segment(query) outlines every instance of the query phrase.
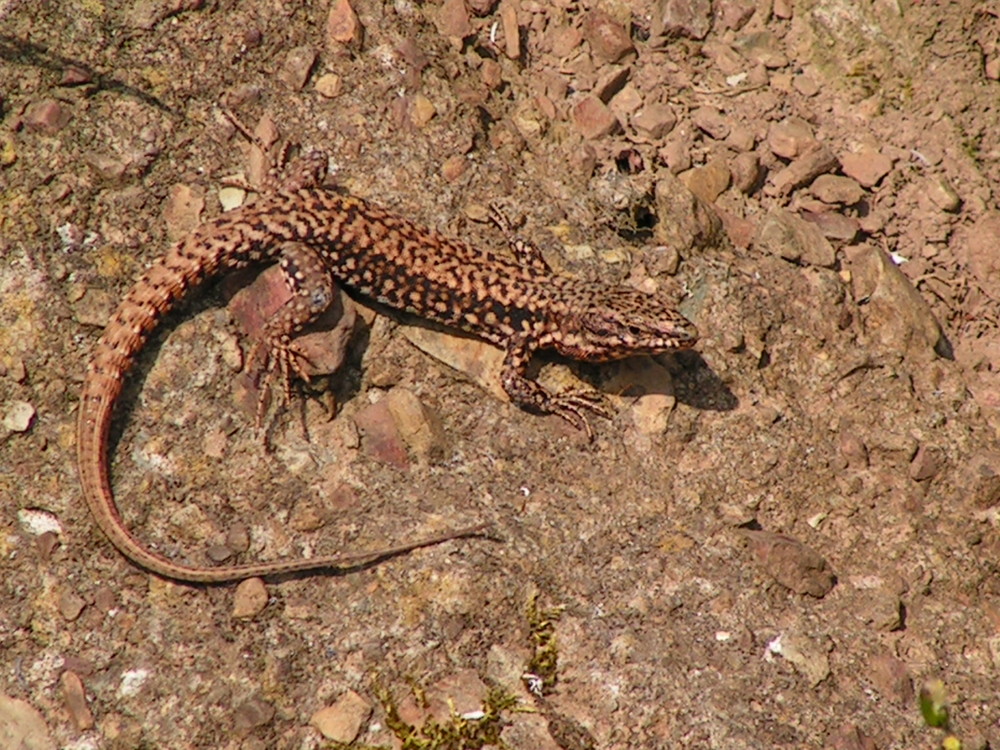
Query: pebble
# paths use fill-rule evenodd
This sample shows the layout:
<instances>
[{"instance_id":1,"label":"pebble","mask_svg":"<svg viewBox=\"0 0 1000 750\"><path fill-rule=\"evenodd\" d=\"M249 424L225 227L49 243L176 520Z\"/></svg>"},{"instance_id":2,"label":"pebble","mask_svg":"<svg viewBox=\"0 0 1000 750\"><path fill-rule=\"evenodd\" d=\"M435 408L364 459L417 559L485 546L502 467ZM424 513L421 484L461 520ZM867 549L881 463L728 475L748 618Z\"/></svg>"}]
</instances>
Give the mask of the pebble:
<instances>
[{"instance_id":1,"label":"pebble","mask_svg":"<svg viewBox=\"0 0 1000 750\"><path fill-rule=\"evenodd\" d=\"M632 116L632 123L638 133L652 140L657 140L669 133L676 123L677 119L671 107L666 104L653 104L642 108Z\"/></svg>"},{"instance_id":2,"label":"pebble","mask_svg":"<svg viewBox=\"0 0 1000 750\"><path fill-rule=\"evenodd\" d=\"M582 98L572 109L573 124L584 138L590 140L609 135L618 131L621 126L613 112L596 96L589 95Z\"/></svg>"},{"instance_id":3,"label":"pebble","mask_svg":"<svg viewBox=\"0 0 1000 750\"><path fill-rule=\"evenodd\" d=\"M764 171L757 154L749 151L739 154L733 159L730 169L733 184L740 192L749 195L760 187L764 175Z\"/></svg>"},{"instance_id":4,"label":"pebble","mask_svg":"<svg viewBox=\"0 0 1000 750\"><path fill-rule=\"evenodd\" d=\"M11 432L22 433L28 431L34 422L36 414L36 410L33 405L29 402L21 400L13 400L4 404L4 410L2 423L4 428Z\"/></svg>"},{"instance_id":5,"label":"pebble","mask_svg":"<svg viewBox=\"0 0 1000 750\"><path fill-rule=\"evenodd\" d=\"M334 0L327 18L326 33L327 41L335 46L340 45L355 45L360 44L363 34L363 28L349 0Z\"/></svg>"},{"instance_id":6,"label":"pebble","mask_svg":"<svg viewBox=\"0 0 1000 750\"><path fill-rule=\"evenodd\" d=\"M317 53L315 49L307 44L293 48L286 53L284 61L277 73L277 79L292 91L300 91L306 84L317 58Z\"/></svg>"},{"instance_id":7,"label":"pebble","mask_svg":"<svg viewBox=\"0 0 1000 750\"><path fill-rule=\"evenodd\" d=\"M867 299L865 326L877 342L888 349L902 354L926 356L939 350L943 343L943 331L927 303L909 280L883 251L874 247L865 247L849 258L854 299Z\"/></svg>"},{"instance_id":8,"label":"pebble","mask_svg":"<svg viewBox=\"0 0 1000 750\"><path fill-rule=\"evenodd\" d=\"M921 445L909 466L909 475L915 481L924 481L932 478L939 474L945 463L945 456L943 451L937 447Z\"/></svg>"},{"instance_id":9,"label":"pebble","mask_svg":"<svg viewBox=\"0 0 1000 750\"><path fill-rule=\"evenodd\" d=\"M241 704L235 709L233 717L234 728L238 736L246 736L253 730L271 724L277 712L272 704L259 697L253 697Z\"/></svg>"},{"instance_id":10,"label":"pebble","mask_svg":"<svg viewBox=\"0 0 1000 750\"><path fill-rule=\"evenodd\" d=\"M471 35L473 31L468 10L466 6L465 0L444 0L436 15L436 24L439 32L444 36L461 40Z\"/></svg>"},{"instance_id":11,"label":"pebble","mask_svg":"<svg viewBox=\"0 0 1000 750\"><path fill-rule=\"evenodd\" d=\"M393 417L399 434L408 447L411 454L419 461L436 460L443 455L446 435L439 415L427 406L409 389L397 386L391 389L383 400Z\"/></svg>"},{"instance_id":12,"label":"pebble","mask_svg":"<svg viewBox=\"0 0 1000 750\"><path fill-rule=\"evenodd\" d=\"M837 169L838 163L837 158L824 144L817 144L814 148L801 155L784 168L773 175L765 192L772 195L786 195L798 187L811 183L819 176Z\"/></svg>"},{"instance_id":13,"label":"pebble","mask_svg":"<svg viewBox=\"0 0 1000 750\"><path fill-rule=\"evenodd\" d=\"M719 196L729 187L732 176L730 171L723 158L719 157L712 160L705 165L691 170L683 175L682 179L692 193L708 203L714 203Z\"/></svg>"},{"instance_id":14,"label":"pebble","mask_svg":"<svg viewBox=\"0 0 1000 750\"><path fill-rule=\"evenodd\" d=\"M816 178L810 186L810 191L820 200L827 204L853 205L860 201L864 195L864 191L858 182L852 178L828 174L824 174Z\"/></svg>"},{"instance_id":15,"label":"pebble","mask_svg":"<svg viewBox=\"0 0 1000 750\"><path fill-rule=\"evenodd\" d=\"M773 209L759 224L755 242L761 248L787 260L829 268L835 266L836 254L833 247L816 226L783 209Z\"/></svg>"},{"instance_id":16,"label":"pebble","mask_svg":"<svg viewBox=\"0 0 1000 750\"><path fill-rule=\"evenodd\" d=\"M335 703L319 710L311 717L310 722L326 739L347 745L353 742L358 736L362 727L368 719L372 711L372 704L356 692L349 690L339 697Z\"/></svg>"},{"instance_id":17,"label":"pebble","mask_svg":"<svg viewBox=\"0 0 1000 750\"><path fill-rule=\"evenodd\" d=\"M692 113L692 121L694 125L714 139L719 140L725 139L728 135L730 131L730 126L727 119L719 109L711 106L701 106Z\"/></svg>"},{"instance_id":18,"label":"pebble","mask_svg":"<svg viewBox=\"0 0 1000 750\"><path fill-rule=\"evenodd\" d=\"M653 38L671 38L677 35L700 41L706 37L712 25L712 0L689 0L681 3L671 0L658 0L654 5L650 27L650 33Z\"/></svg>"},{"instance_id":19,"label":"pebble","mask_svg":"<svg viewBox=\"0 0 1000 750\"><path fill-rule=\"evenodd\" d=\"M889 157L874 149L866 148L856 152L848 152L841 154L839 161L844 174L853 178L864 187L869 188L878 184L884 176L892 170L893 162Z\"/></svg>"},{"instance_id":20,"label":"pebble","mask_svg":"<svg viewBox=\"0 0 1000 750\"><path fill-rule=\"evenodd\" d=\"M520 29L517 18L517 8L515 2L503 2L500 7L500 14L504 40L504 52L508 59L514 60L519 59L521 55L520 38Z\"/></svg>"},{"instance_id":21,"label":"pebble","mask_svg":"<svg viewBox=\"0 0 1000 750\"><path fill-rule=\"evenodd\" d=\"M33 131L48 135L55 135L70 122L72 114L69 108L64 104L54 99L45 99L28 106L23 117L25 127Z\"/></svg>"},{"instance_id":22,"label":"pebble","mask_svg":"<svg viewBox=\"0 0 1000 750\"><path fill-rule=\"evenodd\" d=\"M352 418L362 436L362 449L365 454L382 463L404 470L409 469L410 464L409 455L398 425L384 398L361 409Z\"/></svg>"},{"instance_id":23,"label":"pebble","mask_svg":"<svg viewBox=\"0 0 1000 750\"><path fill-rule=\"evenodd\" d=\"M793 633L781 635L768 644L768 651L780 655L791 663L807 680L810 687L815 687L828 677L830 673L829 659L827 655L829 651L829 641L824 636L818 640L800 634Z\"/></svg>"},{"instance_id":24,"label":"pebble","mask_svg":"<svg viewBox=\"0 0 1000 750\"><path fill-rule=\"evenodd\" d=\"M437 112L435 105L425 95L418 93L411 99L410 114L410 119L413 125L418 128L423 128L436 116Z\"/></svg>"},{"instance_id":25,"label":"pebble","mask_svg":"<svg viewBox=\"0 0 1000 750\"><path fill-rule=\"evenodd\" d=\"M769 69L775 69L784 67L788 65L788 59L781 47L781 43L771 31L761 31L746 35L735 42L735 47L748 61L758 63Z\"/></svg>"},{"instance_id":26,"label":"pebble","mask_svg":"<svg viewBox=\"0 0 1000 750\"><path fill-rule=\"evenodd\" d=\"M767 137L767 144L772 153L783 159L792 159L804 153L815 146L817 142L811 125L800 118L794 117L789 117L770 126Z\"/></svg>"},{"instance_id":27,"label":"pebble","mask_svg":"<svg viewBox=\"0 0 1000 750\"><path fill-rule=\"evenodd\" d=\"M740 533L749 539L752 552L758 563L775 581L798 594L806 594L820 599L831 591L836 580L825 559L814 550L791 537L766 531L746 529L740 529Z\"/></svg>"},{"instance_id":28,"label":"pebble","mask_svg":"<svg viewBox=\"0 0 1000 750\"><path fill-rule=\"evenodd\" d=\"M884 653L871 660L868 676L876 690L885 698L891 701L898 706L905 707L912 705L915 692L913 682L905 663L889 653Z\"/></svg>"},{"instance_id":29,"label":"pebble","mask_svg":"<svg viewBox=\"0 0 1000 750\"><path fill-rule=\"evenodd\" d=\"M712 209L711 205L696 197L678 177L666 174L657 181L654 193L656 215L661 219L655 224L654 237L656 243L675 247L685 257L689 251L712 246L723 234L723 224L717 212Z\"/></svg>"},{"instance_id":30,"label":"pebble","mask_svg":"<svg viewBox=\"0 0 1000 750\"><path fill-rule=\"evenodd\" d=\"M82 612L86 605L86 601L72 590L65 590L59 597L57 606L61 616L67 621L71 622L76 620Z\"/></svg>"},{"instance_id":31,"label":"pebble","mask_svg":"<svg viewBox=\"0 0 1000 750\"><path fill-rule=\"evenodd\" d=\"M76 729L82 732L93 728L95 724L93 715L89 708L81 679L74 671L66 670L60 677L60 684L64 702Z\"/></svg>"},{"instance_id":32,"label":"pebble","mask_svg":"<svg viewBox=\"0 0 1000 750\"><path fill-rule=\"evenodd\" d=\"M318 77L315 84L315 88L318 93L325 98L330 99L335 98L341 94L342 90L342 77L334 73L327 73Z\"/></svg>"},{"instance_id":33,"label":"pebble","mask_svg":"<svg viewBox=\"0 0 1000 750\"><path fill-rule=\"evenodd\" d=\"M261 578L253 577L239 583L234 592L232 610L232 617L239 619L251 619L260 614L266 607L268 600L267 588Z\"/></svg>"},{"instance_id":34,"label":"pebble","mask_svg":"<svg viewBox=\"0 0 1000 750\"><path fill-rule=\"evenodd\" d=\"M955 213L962 207L962 201L956 190L947 179L941 176L936 176L928 179L925 187L925 191L933 204L943 211L950 213Z\"/></svg>"},{"instance_id":35,"label":"pebble","mask_svg":"<svg viewBox=\"0 0 1000 750\"><path fill-rule=\"evenodd\" d=\"M590 46L593 57L600 63L617 63L635 50L628 33L622 23L613 18L602 10L590 10L584 17L581 28L583 37Z\"/></svg>"}]
</instances>

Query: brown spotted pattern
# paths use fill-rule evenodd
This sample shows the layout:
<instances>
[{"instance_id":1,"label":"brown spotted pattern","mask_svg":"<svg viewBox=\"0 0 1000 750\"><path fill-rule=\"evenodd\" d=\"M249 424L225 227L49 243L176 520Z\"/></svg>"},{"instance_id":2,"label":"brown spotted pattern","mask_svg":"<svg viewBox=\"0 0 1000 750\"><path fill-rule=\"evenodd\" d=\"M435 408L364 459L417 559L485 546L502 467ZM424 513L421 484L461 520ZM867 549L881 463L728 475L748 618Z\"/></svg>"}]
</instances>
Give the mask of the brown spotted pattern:
<instances>
[{"instance_id":1,"label":"brown spotted pattern","mask_svg":"<svg viewBox=\"0 0 1000 750\"><path fill-rule=\"evenodd\" d=\"M281 258L293 292L292 305L265 329L266 343L286 365L289 336L322 311L332 277L352 292L478 336L506 349L502 381L513 402L539 412L557 414L590 433L584 410L607 415L599 397L588 392L552 394L524 374L533 351L550 347L571 358L594 361L689 348L698 339L694 326L662 300L628 289L581 281L551 273L538 251L508 237L520 263L444 236L356 198L322 188L286 183L286 188L207 223L175 245L141 277L121 303L98 344L85 378L79 411L78 458L84 495L97 522L119 550L140 566L166 577L197 582L216 582L352 564L479 531L477 527L379 552L212 568L179 564L144 547L124 526L112 494L107 463L107 441L113 408L134 358L165 313L185 294L222 272Z\"/></svg>"}]
</instances>

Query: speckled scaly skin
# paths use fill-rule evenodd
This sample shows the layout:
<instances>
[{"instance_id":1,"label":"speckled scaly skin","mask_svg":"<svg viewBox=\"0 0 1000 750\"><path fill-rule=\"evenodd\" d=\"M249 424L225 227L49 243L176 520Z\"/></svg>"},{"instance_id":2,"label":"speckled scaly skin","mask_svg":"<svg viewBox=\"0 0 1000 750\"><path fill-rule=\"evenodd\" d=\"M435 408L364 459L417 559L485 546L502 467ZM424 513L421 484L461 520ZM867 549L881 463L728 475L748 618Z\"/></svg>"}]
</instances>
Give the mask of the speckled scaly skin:
<instances>
[{"instance_id":1,"label":"speckled scaly skin","mask_svg":"<svg viewBox=\"0 0 1000 750\"><path fill-rule=\"evenodd\" d=\"M203 224L152 265L126 295L103 333L86 374L79 410L77 443L79 468L85 498L98 525L120 551L139 566L170 579L209 583L355 564L480 531L482 525L371 553L266 562L217 568L183 565L149 550L124 526L111 490L107 459L107 442L113 408L134 359L163 316L188 292L225 272L278 259L294 296L265 326L262 337L270 369L301 372L290 338L330 304L334 281L354 293L477 336L505 349L502 385L514 403L542 413L555 413L590 433L584 409L607 416L597 394L582 392L552 394L524 374L533 351L549 347L572 359L599 361L690 348L698 338L693 325L660 299L634 290L578 280L552 272L538 251L513 237L501 221L517 257L516 262L442 235L357 198L316 186L326 157L313 153L311 177L288 180L282 189Z\"/></svg>"}]
</instances>

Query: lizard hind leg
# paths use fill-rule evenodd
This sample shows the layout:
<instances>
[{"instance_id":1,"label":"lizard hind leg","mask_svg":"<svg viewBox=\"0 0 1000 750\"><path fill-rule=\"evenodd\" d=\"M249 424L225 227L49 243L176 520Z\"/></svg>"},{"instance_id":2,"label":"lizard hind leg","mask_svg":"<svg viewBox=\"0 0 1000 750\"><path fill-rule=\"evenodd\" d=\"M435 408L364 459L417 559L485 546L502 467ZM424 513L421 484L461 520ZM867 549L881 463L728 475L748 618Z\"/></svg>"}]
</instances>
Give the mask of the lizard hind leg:
<instances>
[{"instance_id":1,"label":"lizard hind leg","mask_svg":"<svg viewBox=\"0 0 1000 750\"><path fill-rule=\"evenodd\" d=\"M294 346L292 339L325 312L333 304L336 287L333 277L319 254L309 246L291 241L280 248L279 264L285 284L292 295L263 325L247 358L248 367L255 368L261 381L255 424L260 429L267 408L268 398L276 378L280 385L281 407L291 402L291 380L294 375L307 383L311 380L309 369L312 364L304 354Z\"/></svg>"}]
</instances>

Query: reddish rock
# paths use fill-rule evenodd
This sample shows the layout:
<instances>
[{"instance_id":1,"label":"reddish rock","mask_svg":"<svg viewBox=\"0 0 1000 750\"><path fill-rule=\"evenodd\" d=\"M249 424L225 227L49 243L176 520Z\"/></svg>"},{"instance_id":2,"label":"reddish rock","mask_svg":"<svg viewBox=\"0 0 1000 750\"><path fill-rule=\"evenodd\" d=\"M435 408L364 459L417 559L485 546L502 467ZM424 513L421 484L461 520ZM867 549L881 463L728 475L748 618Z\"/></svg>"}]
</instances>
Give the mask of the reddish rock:
<instances>
[{"instance_id":1,"label":"reddish rock","mask_svg":"<svg viewBox=\"0 0 1000 750\"><path fill-rule=\"evenodd\" d=\"M67 106L54 99L45 99L28 106L24 116L24 124L28 129L47 135L53 135L57 133L68 124L73 115Z\"/></svg>"},{"instance_id":2,"label":"reddish rock","mask_svg":"<svg viewBox=\"0 0 1000 750\"><path fill-rule=\"evenodd\" d=\"M596 139L617 132L621 127L618 120L608 106L594 96L586 96L573 107L572 115L574 124L583 137L587 139Z\"/></svg>"},{"instance_id":3,"label":"reddish rock","mask_svg":"<svg viewBox=\"0 0 1000 750\"><path fill-rule=\"evenodd\" d=\"M712 0L657 0L653 9L650 31L652 37L657 38L680 36L698 40L704 39L710 30L712 23Z\"/></svg>"},{"instance_id":4,"label":"reddish rock","mask_svg":"<svg viewBox=\"0 0 1000 750\"><path fill-rule=\"evenodd\" d=\"M846 152L840 156L840 162L843 173L858 181L863 187L874 187L892 168L892 160L878 151L870 149L864 149L858 153Z\"/></svg>"},{"instance_id":5,"label":"reddish rock","mask_svg":"<svg viewBox=\"0 0 1000 750\"><path fill-rule=\"evenodd\" d=\"M328 14L326 31L327 41L336 44L359 44L363 37L363 28L349 0L335 0Z\"/></svg>"},{"instance_id":6,"label":"reddish rock","mask_svg":"<svg viewBox=\"0 0 1000 750\"><path fill-rule=\"evenodd\" d=\"M621 60L630 53L634 51L634 47L627 31L622 24L603 11L593 10L588 13L584 19L582 26L582 33L585 40L589 43L593 56L597 61L605 63L615 63Z\"/></svg>"}]
</instances>

